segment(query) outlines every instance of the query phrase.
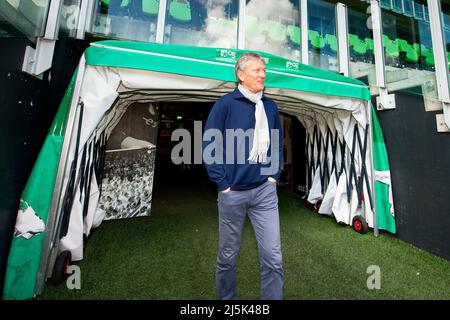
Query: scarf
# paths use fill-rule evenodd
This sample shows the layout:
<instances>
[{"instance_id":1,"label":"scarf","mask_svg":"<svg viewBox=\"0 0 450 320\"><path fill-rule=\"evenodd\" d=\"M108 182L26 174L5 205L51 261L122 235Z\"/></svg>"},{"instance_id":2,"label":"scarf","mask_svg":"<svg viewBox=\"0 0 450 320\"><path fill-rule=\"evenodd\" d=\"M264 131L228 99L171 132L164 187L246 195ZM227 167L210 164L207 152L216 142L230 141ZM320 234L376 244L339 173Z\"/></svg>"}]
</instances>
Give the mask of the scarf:
<instances>
[{"instance_id":1,"label":"scarf","mask_svg":"<svg viewBox=\"0 0 450 320\"><path fill-rule=\"evenodd\" d=\"M255 94L246 89L241 85L239 85L238 88L242 95L250 101L255 103L255 125L253 143L248 160L255 162L267 163L267 152L270 144L268 122L263 103L261 99L262 97L262 91Z\"/></svg>"}]
</instances>

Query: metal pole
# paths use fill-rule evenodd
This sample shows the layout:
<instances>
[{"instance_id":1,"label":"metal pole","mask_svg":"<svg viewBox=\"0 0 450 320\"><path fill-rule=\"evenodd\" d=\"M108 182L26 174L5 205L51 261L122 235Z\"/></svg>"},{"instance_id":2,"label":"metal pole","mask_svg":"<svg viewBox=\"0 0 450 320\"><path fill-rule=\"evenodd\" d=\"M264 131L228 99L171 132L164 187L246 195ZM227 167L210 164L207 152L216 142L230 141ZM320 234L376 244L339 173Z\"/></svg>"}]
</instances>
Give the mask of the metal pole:
<instances>
[{"instance_id":1,"label":"metal pole","mask_svg":"<svg viewBox=\"0 0 450 320\"><path fill-rule=\"evenodd\" d=\"M164 35L165 23L167 4L167 0L163 0L159 1L159 8L157 20L156 37L156 43L163 43L164 39Z\"/></svg>"},{"instance_id":2,"label":"metal pole","mask_svg":"<svg viewBox=\"0 0 450 320\"><path fill-rule=\"evenodd\" d=\"M238 33L237 37L238 41L237 46L238 49L245 49L245 37L246 9L246 1L244 0L240 0L239 3L238 24Z\"/></svg>"},{"instance_id":3,"label":"metal pole","mask_svg":"<svg viewBox=\"0 0 450 320\"><path fill-rule=\"evenodd\" d=\"M337 31L338 45L339 72L345 76L349 76L349 56L348 33L348 15L347 6L341 3L337 3L336 6L337 25L336 27Z\"/></svg>"},{"instance_id":4,"label":"metal pole","mask_svg":"<svg viewBox=\"0 0 450 320\"><path fill-rule=\"evenodd\" d=\"M375 187L375 175L374 160L373 137L373 127L372 108L370 100L367 103L367 108L369 125L367 130L369 130L369 143L370 157L371 173L371 191L367 191L372 193L373 205L373 214L374 234L377 238L379 234L378 224L377 211L377 205Z\"/></svg>"},{"instance_id":5,"label":"metal pole","mask_svg":"<svg viewBox=\"0 0 450 320\"><path fill-rule=\"evenodd\" d=\"M308 36L308 1L306 0L300 0L300 15L301 37L301 62L304 64L309 64L309 57Z\"/></svg>"}]
</instances>

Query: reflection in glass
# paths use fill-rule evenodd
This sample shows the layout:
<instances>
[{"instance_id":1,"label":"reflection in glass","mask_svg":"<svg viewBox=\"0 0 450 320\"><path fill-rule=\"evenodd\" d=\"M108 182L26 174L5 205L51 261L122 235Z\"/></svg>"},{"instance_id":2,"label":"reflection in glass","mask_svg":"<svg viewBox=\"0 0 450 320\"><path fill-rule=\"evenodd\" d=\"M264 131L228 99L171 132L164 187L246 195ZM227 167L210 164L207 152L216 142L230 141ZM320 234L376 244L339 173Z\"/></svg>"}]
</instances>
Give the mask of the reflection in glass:
<instances>
[{"instance_id":1,"label":"reflection in glass","mask_svg":"<svg viewBox=\"0 0 450 320\"><path fill-rule=\"evenodd\" d=\"M308 32L309 54L309 63L314 66L327 70L335 72L339 71L337 52L336 23L335 10L335 5L324 1L312 0L308 0L308 20L309 28Z\"/></svg>"},{"instance_id":2,"label":"reflection in glass","mask_svg":"<svg viewBox=\"0 0 450 320\"><path fill-rule=\"evenodd\" d=\"M45 22L50 0L0 0L0 37L22 36L24 35L30 38L39 37L43 35Z\"/></svg>"},{"instance_id":3,"label":"reflection in glass","mask_svg":"<svg viewBox=\"0 0 450 320\"><path fill-rule=\"evenodd\" d=\"M146 41L154 42L156 39L156 26L159 7L159 0L98 0L96 7L96 11L91 28L92 33L108 36L110 38L120 38L129 40Z\"/></svg>"},{"instance_id":4,"label":"reflection in glass","mask_svg":"<svg viewBox=\"0 0 450 320\"><path fill-rule=\"evenodd\" d=\"M259 50L284 57L288 59L300 60L300 35L301 35L299 23L299 0L281 0L277 1L267 0L246 0L246 8L245 49Z\"/></svg>"},{"instance_id":5,"label":"reflection in glass","mask_svg":"<svg viewBox=\"0 0 450 320\"><path fill-rule=\"evenodd\" d=\"M228 48L237 48L237 20L238 16L239 0L168 0L167 5L166 21L164 37L164 43L169 43L200 46L204 46Z\"/></svg>"},{"instance_id":6,"label":"reflection in glass","mask_svg":"<svg viewBox=\"0 0 450 320\"><path fill-rule=\"evenodd\" d=\"M366 83L367 84L376 84L375 73L374 45L370 15L370 7L369 3L364 6L355 6L348 4L348 15L349 45L350 63L350 77L357 78Z\"/></svg>"},{"instance_id":7,"label":"reflection in glass","mask_svg":"<svg viewBox=\"0 0 450 320\"><path fill-rule=\"evenodd\" d=\"M60 24L59 37L75 37L76 35L78 21L81 3L81 0L64 0L62 6L61 11Z\"/></svg>"},{"instance_id":8,"label":"reflection in glass","mask_svg":"<svg viewBox=\"0 0 450 320\"><path fill-rule=\"evenodd\" d=\"M389 91L406 90L410 92L421 93L426 97L425 102L437 98L436 82L434 60L432 46L430 26L429 21L424 20L424 10L426 6L426 1L421 1L415 0L414 3L415 13L413 17L403 14L398 14L392 11L382 9L383 44L385 55L385 63L387 88Z\"/></svg>"}]
</instances>

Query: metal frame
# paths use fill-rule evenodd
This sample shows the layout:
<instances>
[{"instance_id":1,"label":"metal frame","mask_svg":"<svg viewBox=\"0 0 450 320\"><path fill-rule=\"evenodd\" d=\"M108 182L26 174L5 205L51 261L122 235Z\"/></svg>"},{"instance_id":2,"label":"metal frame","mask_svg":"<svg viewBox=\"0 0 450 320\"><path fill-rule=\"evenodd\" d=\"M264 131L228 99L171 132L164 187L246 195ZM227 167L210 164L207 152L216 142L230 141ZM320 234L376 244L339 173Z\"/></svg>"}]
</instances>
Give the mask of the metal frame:
<instances>
[{"instance_id":1,"label":"metal frame","mask_svg":"<svg viewBox=\"0 0 450 320\"><path fill-rule=\"evenodd\" d=\"M301 38L301 63L309 65L309 56L308 35L308 5L307 0L300 0L300 16Z\"/></svg>"},{"instance_id":2,"label":"metal frame","mask_svg":"<svg viewBox=\"0 0 450 320\"><path fill-rule=\"evenodd\" d=\"M239 0L238 22L237 47L239 49L245 49L246 35L245 36L246 9L246 1L244 0Z\"/></svg>"},{"instance_id":3,"label":"metal frame","mask_svg":"<svg viewBox=\"0 0 450 320\"><path fill-rule=\"evenodd\" d=\"M43 37L37 37L36 48L29 46L26 47L22 69L23 71L41 79L43 78L43 73L51 68L56 40L59 29L60 12L62 5L62 0L51 0L47 14L45 28Z\"/></svg>"},{"instance_id":4,"label":"metal frame","mask_svg":"<svg viewBox=\"0 0 450 320\"><path fill-rule=\"evenodd\" d=\"M95 13L95 9L97 1L95 0L87 0L89 4L88 5L86 15L86 20L84 26L84 34L90 31L92 26L93 20L92 22Z\"/></svg>"},{"instance_id":5,"label":"metal frame","mask_svg":"<svg viewBox=\"0 0 450 320\"><path fill-rule=\"evenodd\" d=\"M373 215L373 228L375 237L378 237L379 233L377 213L377 205L375 185L376 176L375 175L374 159L373 138L373 127L372 110L370 101L368 101L365 107L366 107L369 125L367 130L369 130L369 156L371 168L371 180L370 178L371 186L371 190L367 192L371 192L373 203L373 209L372 207Z\"/></svg>"},{"instance_id":6,"label":"metal frame","mask_svg":"<svg viewBox=\"0 0 450 320\"><path fill-rule=\"evenodd\" d=\"M348 14L347 5L340 3L336 3L336 26L338 42L338 50L339 68L339 72L345 76L349 76L349 56L348 33Z\"/></svg>"},{"instance_id":7,"label":"metal frame","mask_svg":"<svg viewBox=\"0 0 450 320\"><path fill-rule=\"evenodd\" d=\"M164 41L165 22L166 16L167 4L167 0L161 0L159 3L159 8L157 20L156 37L155 43L163 43Z\"/></svg>"},{"instance_id":8,"label":"metal frame","mask_svg":"<svg viewBox=\"0 0 450 320\"><path fill-rule=\"evenodd\" d=\"M91 17L88 12L92 12L94 2L91 0L81 0L81 4L78 19L76 34L75 38L78 39L84 39L85 35L86 25L90 25L89 24L91 20Z\"/></svg>"},{"instance_id":9,"label":"metal frame","mask_svg":"<svg viewBox=\"0 0 450 320\"><path fill-rule=\"evenodd\" d=\"M57 235L61 224L58 214L61 210L62 204L63 189L67 183L69 177L68 164L70 150L75 134L76 128L75 123L78 113L79 97L85 73L86 65L84 54L79 62L78 72L73 92L62 148L55 184L52 195L52 200L48 215L40 263L36 281L36 294L41 294L43 290L48 274L52 274L53 264L56 259L59 243L55 241L55 236Z\"/></svg>"},{"instance_id":10,"label":"metal frame","mask_svg":"<svg viewBox=\"0 0 450 320\"><path fill-rule=\"evenodd\" d=\"M433 50L435 62L436 81L439 100L442 102L445 123L449 129L450 127L450 102L449 81L446 49L443 31L441 1L435 0L428 0L429 13Z\"/></svg>"},{"instance_id":11,"label":"metal frame","mask_svg":"<svg viewBox=\"0 0 450 320\"><path fill-rule=\"evenodd\" d=\"M382 38L383 34L382 27L381 7L380 6L379 0L371 0L370 4L371 6L371 11L372 25L374 45L375 67L376 75L376 88L374 88L378 90L377 105L376 103L377 110L384 110L395 109L395 94L389 94L386 86L385 67L385 60L383 42Z\"/></svg>"}]
</instances>

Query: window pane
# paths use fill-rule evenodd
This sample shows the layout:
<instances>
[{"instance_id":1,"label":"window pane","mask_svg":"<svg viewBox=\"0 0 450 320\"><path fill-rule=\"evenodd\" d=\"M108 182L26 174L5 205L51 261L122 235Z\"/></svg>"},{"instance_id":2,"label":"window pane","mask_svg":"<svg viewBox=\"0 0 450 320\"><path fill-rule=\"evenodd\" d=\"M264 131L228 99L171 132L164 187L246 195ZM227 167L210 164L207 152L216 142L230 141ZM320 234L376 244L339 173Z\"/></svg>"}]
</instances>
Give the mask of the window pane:
<instances>
[{"instance_id":1,"label":"window pane","mask_svg":"<svg viewBox=\"0 0 450 320\"><path fill-rule=\"evenodd\" d=\"M317 0L308 0L308 20L309 28L308 32L309 54L309 60L311 65L327 70L338 72L339 70L337 54L337 44L335 43L336 35L336 29L335 4Z\"/></svg>"},{"instance_id":2,"label":"window pane","mask_svg":"<svg viewBox=\"0 0 450 320\"><path fill-rule=\"evenodd\" d=\"M97 0L96 11L91 28L91 32L97 34L104 35L110 38L120 38L129 40L146 41L154 42L156 38L156 25L159 8L159 0Z\"/></svg>"},{"instance_id":3,"label":"window pane","mask_svg":"<svg viewBox=\"0 0 450 320\"><path fill-rule=\"evenodd\" d=\"M238 16L239 0L212 0L208 1L198 0L168 0L167 4L166 23L164 37L164 43L170 43L201 46L205 46L229 48L237 48L237 20Z\"/></svg>"},{"instance_id":4,"label":"window pane","mask_svg":"<svg viewBox=\"0 0 450 320\"><path fill-rule=\"evenodd\" d=\"M269 0L247 0L246 5L246 22L245 49L259 50L284 57L289 59L300 60L301 54L300 55L301 34L299 20L300 15L299 6L299 0L281 0L277 1Z\"/></svg>"},{"instance_id":5,"label":"window pane","mask_svg":"<svg viewBox=\"0 0 450 320\"><path fill-rule=\"evenodd\" d=\"M389 91L405 90L411 92L421 94L433 99L437 97L436 80L434 69L434 60L429 21L423 20L423 15L426 1L420 2L416 0L413 7L422 9L422 15L417 15L418 11L415 11L416 15L412 17L382 9L383 43L385 55L387 87Z\"/></svg>"},{"instance_id":6,"label":"window pane","mask_svg":"<svg viewBox=\"0 0 450 320\"><path fill-rule=\"evenodd\" d=\"M405 15L413 16L414 15L413 6L412 0L403 0L404 7L404 11Z\"/></svg>"},{"instance_id":7,"label":"window pane","mask_svg":"<svg viewBox=\"0 0 450 320\"><path fill-rule=\"evenodd\" d=\"M0 0L0 36L7 37L24 35L31 38L38 37L43 35L45 19L49 5L50 0Z\"/></svg>"},{"instance_id":8,"label":"window pane","mask_svg":"<svg viewBox=\"0 0 450 320\"><path fill-rule=\"evenodd\" d=\"M381 7L387 9L392 9L392 4L391 0L381 0L380 3Z\"/></svg>"},{"instance_id":9,"label":"window pane","mask_svg":"<svg viewBox=\"0 0 450 320\"><path fill-rule=\"evenodd\" d=\"M349 39L350 69L350 76L359 79L367 84L376 84L375 73L374 44L373 39L372 26L370 16L370 4L356 5L348 4L348 17Z\"/></svg>"},{"instance_id":10,"label":"window pane","mask_svg":"<svg viewBox=\"0 0 450 320\"><path fill-rule=\"evenodd\" d=\"M61 11L60 24L59 37L75 37L76 35L78 21L81 3L81 0L64 0L62 6Z\"/></svg>"},{"instance_id":11,"label":"window pane","mask_svg":"<svg viewBox=\"0 0 450 320\"><path fill-rule=\"evenodd\" d=\"M403 13L403 6L402 4L403 0L392 0L393 10L399 13Z\"/></svg>"}]
</instances>

